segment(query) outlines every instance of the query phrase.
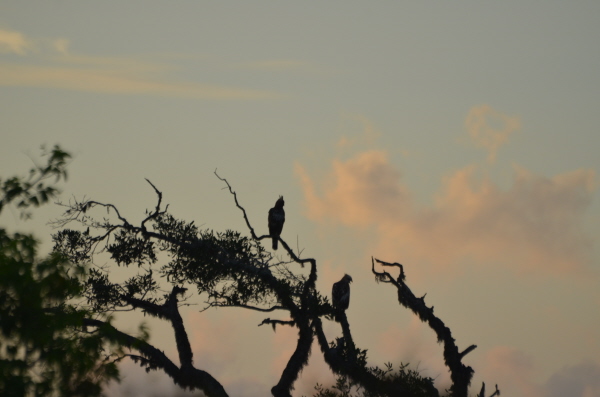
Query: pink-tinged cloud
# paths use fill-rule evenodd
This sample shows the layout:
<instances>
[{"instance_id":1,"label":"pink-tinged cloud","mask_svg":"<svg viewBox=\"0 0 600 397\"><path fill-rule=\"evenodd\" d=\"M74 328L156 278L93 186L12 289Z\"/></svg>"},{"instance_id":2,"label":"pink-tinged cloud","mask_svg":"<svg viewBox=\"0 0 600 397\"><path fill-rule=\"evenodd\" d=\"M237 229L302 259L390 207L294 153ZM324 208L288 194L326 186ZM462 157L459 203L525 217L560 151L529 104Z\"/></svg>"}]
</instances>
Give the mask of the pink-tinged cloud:
<instances>
[{"instance_id":1,"label":"pink-tinged cloud","mask_svg":"<svg viewBox=\"0 0 600 397\"><path fill-rule=\"evenodd\" d=\"M508 116L497 111L487 105L481 105L470 110L465 121L465 125L468 133L475 144L488 150L488 161L493 162L495 161L498 149L504 144L508 142L509 136L520 128L520 122L518 118Z\"/></svg>"},{"instance_id":2,"label":"pink-tinged cloud","mask_svg":"<svg viewBox=\"0 0 600 397\"><path fill-rule=\"evenodd\" d=\"M217 321L213 319L209 320L204 316L199 316L196 312L189 315L186 326L190 342L194 356L194 364L197 368L206 370L219 379L221 380L227 369L236 361L236 347L235 328L231 322L225 319ZM228 341L228 343L222 343L222 341ZM172 357L177 357L174 353Z\"/></svg>"},{"instance_id":3,"label":"pink-tinged cloud","mask_svg":"<svg viewBox=\"0 0 600 397\"><path fill-rule=\"evenodd\" d=\"M376 227L379 244L376 255L383 258L397 258L414 263L429 263L442 269L465 262L490 263L522 272L546 272L554 274L581 273L587 269L590 262L591 243L583 229L583 219L591 201L594 190L594 171L582 169L547 177L534 174L520 167L515 167L511 186L506 189L500 187L474 165L456 171L444 179L433 205L425 206L416 204L410 190L402 181L401 172L391 164L385 151L370 150L360 153L345 161L334 159L328 174L315 180L302 165L296 163L296 172L304 192L307 215L312 220L322 223L338 223L355 228Z\"/></svg>"},{"instance_id":4,"label":"pink-tinged cloud","mask_svg":"<svg viewBox=\"0 0 600 397\"><path fill-rule=\"evenodd\" d=\"M484 359L484 363L480 370L483 377L489 390L494 390L493 385L497 383L502 395L509 395L525 397L545 397L542 387L536 384L532 380L534 377L534 364L532 358L525 353L515 348L506 346L497 346L488 351Z\"/></svg>"},{"instance_id":5,"label":"pink-tinged cloud","mask_svg":"<svg viewBox=\"0 0 600 397\"><path fill-rule=\"evenodd\" d=\"M385 151L372 150L364 152L344 162L337 159L333 159L331 172L322 182L323 198L319 197L314 183L303 166L297 163L295 167L296 174L300 179L305 195L309 218L318 221L337 221L349 226L366 226L385 219L389 216L398 217L402 215L410 199L407 189L399 183L401 173L390 165Z\"/></svg>"},{"instance_id":6,"label":"pink-tinged cloud","mask_svg":"<svg viewBox=\"0 0 600 397\"><path fill-rule=\"evenodd\" d=\"M441 265L448 266L466 259L478 262L494 262L524 272L546 271L553 273L583 272L589 263L590 243L582 228L583 217L591 202L594 173L590 170L578 170L548 178L534 175L521 168L515 168L512 186L506 190L500 188L487 177L477 178L475 166L471 166L456 172L446 179L433 207L415 211L411 217L400 222L392 222L381 225L382 247L390 251L395 246L411 253L414 259L422 259Z\"/></svg>"},{"instance_id":7,"label":"pink-tinged cloud","mask_svg":"<svg viewBox=\"0 0 600 397\"><path fill-rule=\"evenodd\" d=\"M192 397L202 395L198 390L191 391L185 390L174 384L173 380L162 371L152 371L148 372L143 368L129 360L124 360L119 365L121 380L120 382L111 382L103 388L103 395L110 397L157 397L161 396L180 397Z\"/></svg>"}]
</instances>

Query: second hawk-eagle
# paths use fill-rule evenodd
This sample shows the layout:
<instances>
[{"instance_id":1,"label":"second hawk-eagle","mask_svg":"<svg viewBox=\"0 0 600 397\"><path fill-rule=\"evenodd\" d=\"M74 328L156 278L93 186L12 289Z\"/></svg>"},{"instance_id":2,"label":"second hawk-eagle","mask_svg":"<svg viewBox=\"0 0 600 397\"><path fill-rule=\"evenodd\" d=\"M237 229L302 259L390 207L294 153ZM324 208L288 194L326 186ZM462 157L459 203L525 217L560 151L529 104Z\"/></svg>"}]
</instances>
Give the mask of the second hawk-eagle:
<instances>
[{"instance_id":1,"label":"second hawk-eagle","mask_svg":"<svg viewBox=\"0 0 600 397\"><path fill-rule=\"evenodd\" d=\"M278 245L278 240L282 230L285 221L284 200L282 195L276 202L274 207L269 210L268 215L268 223L269 233L272 238L272 248L277 251Z\"/></svg>"}]
</instances>

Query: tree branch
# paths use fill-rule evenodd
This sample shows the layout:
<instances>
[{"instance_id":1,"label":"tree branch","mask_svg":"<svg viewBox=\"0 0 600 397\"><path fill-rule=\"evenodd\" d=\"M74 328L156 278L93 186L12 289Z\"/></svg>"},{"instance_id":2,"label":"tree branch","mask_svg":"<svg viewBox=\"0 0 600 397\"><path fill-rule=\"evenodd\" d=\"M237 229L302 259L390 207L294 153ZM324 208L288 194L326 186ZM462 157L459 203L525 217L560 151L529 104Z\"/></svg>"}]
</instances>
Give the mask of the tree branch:
<instances>
[{"instance_id":1,"label":"tree branch","mask_svg":"<svg viewBox=\"0 0 600 397\"><path fill-rule=\"evenodd\" d=\"M308 363L313 337L313 329L307 324L299 324L299 335L297 345L295 350L282 373L280 380L271 390L274 397L291 397L291 390L293 390L293 384L297 379L302 368Z\"/></svg>"},{"instance_id":2,"label":"tree branch","mask_svg":"<svg viewBox=\"0 0 600 397\"><path fill-rule=\"evenodd\" d=\"M292 326L296 325L296 322L292 320L286 320L288 321L274 319L266 318L257 326L261 326L265 324L271 324L274 331L275 331L276 325L287 325Z\"/></svg>"},{"instance_id":3,"label":"tree branch","mask_svg":"<svg viewBox=\"0 0 600 397\"><path fill-rule=\"evenodd\" d=\"M389 282L395 285L398 291L398 299L400 303L411 310L436 333L439 342L443 342L444 346L444 358L446 366L450 369L451 377L453 383L450 389L453 396L462 397L468 397L468 389L474 372L472 368L463 364L461 360L467 354L476 348L476 345L471 345L460 354L454 340L449 328L437 317L433 313L433 307L427 307L424 300L424 296L420 298L416 297L405 283L405 276L403 266L396 263L392 264L372 258L372 271L375 275L377 281ZM375 261L384 266L400 267L400 274L396 280L387 272L377 272L375 269Z\"/></svg>"},{"instance_id":4,"label":"tree branch","mask_svg":"<svg viewBox=\"0 0 600 397\"><path fill-rule=\"evenodd\" d=\"M269 308L262 308L250 305L240 304L229 304L213 303L208 304L212 307L234 307L241 308L258 311L263 312L271 312L277 310L286 310L286 308L282 306L273 306Z\"/></svg>"},{"instance_id":5,"label":"tree branch","mask_svg":"<svg viewBox=\"0 0 600 397\"><path fill-rule=\"evenodd\" d=\"M135 308L139 308L152 316L166 320L170 322L174 330L177 348L179 355L180 362L183 367L192 367L193 361L193 355L189 341L178 306L178 300L177 296L184 293L187 289L174 286L168 298L163 305L158 305L147 301L126 296L120 297Z\"/></svg>"},{"instance_id":6,"label":"tree branch","mask_svg":"<svg viewBox=\"0 0 600 397\"><path fill-rule=\"evenodd\" d=\"M204 371L191 367L178 367L161 351L157 349L143 340L131 336L118 330L108 323L100 320L87 318L83 320L85 326L89 326L96 327L101 336L120 345L139 352L146 361L142 362L143 366L150 370L159 368L165 372L178 385L184 388L199 389L203 391L207 396L216 397L226 397L228 396L221 384L208 373Z\"/></svg>"}]
</instances>

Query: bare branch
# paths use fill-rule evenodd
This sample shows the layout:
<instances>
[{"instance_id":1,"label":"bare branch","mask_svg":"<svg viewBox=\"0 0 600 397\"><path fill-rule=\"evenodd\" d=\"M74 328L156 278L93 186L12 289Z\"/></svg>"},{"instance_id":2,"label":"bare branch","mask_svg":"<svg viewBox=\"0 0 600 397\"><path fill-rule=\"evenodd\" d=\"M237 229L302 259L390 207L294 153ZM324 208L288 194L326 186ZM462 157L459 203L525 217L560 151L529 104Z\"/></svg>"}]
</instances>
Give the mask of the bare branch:
<instances>
[{"instance_id":1,"label":"bare branch","mask_svg":"<svg viewBox=\"0 0 600 397\"><path fill-rule=\"evenodd\" d=\"M152 186L158 197L157 205L156 206L154 212L150 212L148 217L145 218L141 223L141 228L144 232L146 231L145 224L148 221L155 218L160 215L165 214L168 208L168 204L163 211L160 211L160 208L162 200L162 192L157 189L156 187L149 179L145 178L146 181Z\"/></svg>"},{"instance_id":2,"label":"bare branch","mask_svg":"<svg viewBox=\"0 0 600 397\"><path fill-rule=\"evenodd\" d=\"M277 310L286 310L286 308L282 306L273 306L269 308L262 308L249 305L241 304L232 304L218 303L214 302L216 303L210 303L209 306L212 307L234 307L241 308L258 311L263 312L271 312Z\"/></svg>"},{"instance_id":3,"label":"bare branch","mask_svg":"<svg viewBox=\"0 0 600 397\"><path fill-rule=\"evenodd\" d=\"M214 173L218 179L222 181L226 184L229 191L233 196L236 206L242 211L246 224L250 231L253 238L254 239L259 241L265 238L269 238L271 235L263 235L259 237L256 234L248 219L247 214L244 208L240 205L238 201L236 192L232 188L228 181L224 178L221 178L217 173L216 168Z\"/></svg>"},{"instance_id":4,"label":"bare branch","mask_svg":"<svg viewBox=\"0 0 600 397\"><path fill-rule=\"evenodd\" d=\"M271 324L273 329L274 331L276 326L277 325L284 325L295 326L296 322L292 320L288 320L288 321L266 318L257 326L261 326L265 324Z\"/></svg>"},{"instance_id":5,"label":"bare branch","mask_svg":"<svg viewBox=\"0 0 600 397\"><path fill-rule=\"evenodd\" d=\"M467 354L476 348L476 345L471 345L460 354L454 340L449 328L437 317L433 314L433 307L427 307L424 301L424 296L420 298L416 297L405 283L405 276L403 266L396 263L392 264L376 259L372 260L372 270L375 275L378 282L384 280L395 285L398 291L398 299L401 304L414 312L422 321L427 323L436 334L439 342L443 342L444 346L444 357L445 363L450 370L453 384L450 389L454 396L463 397L467 397L468 393L468 389L474 372L472 368L463 364L461 360ZM395 267L400 267L400 275L394 280L390 274L386 272L376 272L374 268L374 260L384 266Z\"/></svg>"}]
</instances>

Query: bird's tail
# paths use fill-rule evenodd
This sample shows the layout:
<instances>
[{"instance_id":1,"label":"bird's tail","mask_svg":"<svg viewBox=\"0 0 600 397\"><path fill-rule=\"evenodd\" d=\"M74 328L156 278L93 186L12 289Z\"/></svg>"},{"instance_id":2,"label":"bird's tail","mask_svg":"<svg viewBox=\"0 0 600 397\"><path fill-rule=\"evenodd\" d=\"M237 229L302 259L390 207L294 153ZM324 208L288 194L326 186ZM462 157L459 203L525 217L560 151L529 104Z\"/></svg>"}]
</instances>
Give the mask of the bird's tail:
<instances>
[{"instance_id":1,"label":"bird's tail","mask_svg":"<svg viewBox=\"0 0 600 397\"><path fill-rule=\"evenodd\" d=\"M277 250L278 248L278 238L274 237L272 239L272 246L273 250Z\"/></svg>"}]
</instances>

